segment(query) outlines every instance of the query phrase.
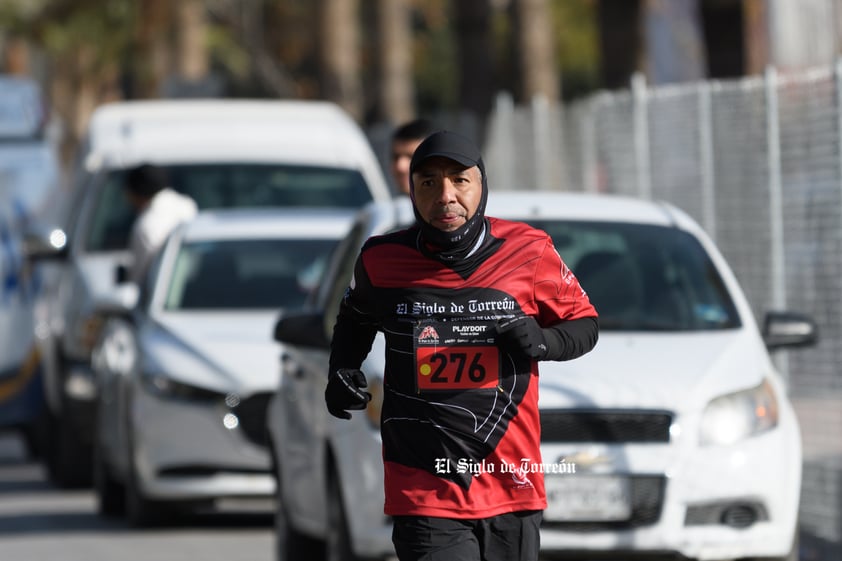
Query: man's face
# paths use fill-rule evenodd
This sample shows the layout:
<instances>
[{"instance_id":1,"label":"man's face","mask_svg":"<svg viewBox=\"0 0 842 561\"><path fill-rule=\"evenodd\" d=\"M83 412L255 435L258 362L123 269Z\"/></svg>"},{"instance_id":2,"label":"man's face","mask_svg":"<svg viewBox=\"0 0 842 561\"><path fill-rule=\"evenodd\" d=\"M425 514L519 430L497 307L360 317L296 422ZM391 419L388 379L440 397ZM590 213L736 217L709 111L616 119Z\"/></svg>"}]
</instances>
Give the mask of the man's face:
<instances>
[{"instance_id":1,"label":"man's face","mask_svg":"<svg viewBox=\"0 0 842 561\"><path fill-rule=\"evenodd\" d=\"M466 223L476 212L482 198L482 179L478 166L467 168L455 161L442 157L434 157L426 160L416 169L412 177L414 185L414 200L415 206L423 220L434 227L447 232L454 231Z\"/></svg>"},{"instance_id":2,"label":"man's face","mask_svg":"<svg viewBox=\"0 0 842 561\"><path fill-rule=\"evenodd\" d=\"M396 185L402 194L409 194L410 188L410 183L409 172L411 159L417 147L419 146L423 139L408 139L406 140L394 140L392 143L391 166L391 171Z\"/></svg>"}]
</instances>

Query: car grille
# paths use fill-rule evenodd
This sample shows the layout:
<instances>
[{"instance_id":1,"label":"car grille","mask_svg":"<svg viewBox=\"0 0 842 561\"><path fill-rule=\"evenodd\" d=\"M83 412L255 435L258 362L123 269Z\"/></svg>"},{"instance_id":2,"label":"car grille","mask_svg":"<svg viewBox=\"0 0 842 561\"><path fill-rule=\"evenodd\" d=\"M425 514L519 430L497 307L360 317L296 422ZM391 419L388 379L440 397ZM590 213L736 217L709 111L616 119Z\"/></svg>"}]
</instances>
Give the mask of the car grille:
<instances>
[{"instance_id":1,"label":"car grille","mask_svg":"<svg viewBox=\"0 0 842 561\"><path fill-rule=\"evenodd\" d=\"M268 405L272 394L268 393L263 393L259 394L255 394L241 401L234 407L230 410L239 418L239 427L243 432L248 440L255 444L264 447L268 447L268 432L266 426L266 418Z\"/></svg>"},{"instance_id":2,"label":"car grille","mask_svg":"<svg viewBox=\"0 0 842 561\"><path fill-rule=\"evenodd\" d=\"M662 443L670 441L670 427L672 423L672 414L665 411L641 411L540 410L541 433L541 442L566 443Z\"/></svg>"},{"instance_id":3,"label":"car grille","mask_svg":"<svg viewBox=\"0 0 842 561\"><path fill-rule=\"evenodd\" d=\"M622 520L598 522L544 522L543 527L563 531L582 532L607 531L629 529L655 524L660 518L665 493L666 479L663 475L634 475L629 477L631 488L631 516L626 520Z\"/></svg>"}]
</instances>

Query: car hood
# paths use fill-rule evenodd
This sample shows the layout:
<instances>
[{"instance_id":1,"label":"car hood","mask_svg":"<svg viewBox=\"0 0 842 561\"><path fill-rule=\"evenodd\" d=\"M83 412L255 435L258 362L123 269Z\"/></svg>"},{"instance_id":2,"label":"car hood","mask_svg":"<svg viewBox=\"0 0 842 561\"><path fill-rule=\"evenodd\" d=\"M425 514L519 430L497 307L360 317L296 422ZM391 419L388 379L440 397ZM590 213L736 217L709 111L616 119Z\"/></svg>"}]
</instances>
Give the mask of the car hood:
<instances>
[{"instance_id":1,"label":"car hood","mask_svg":"<svg viewBox=\"0 0 842 561\"><path fill-rule=\"evenodd\" d=\"M771 362L759 336L747 328L717 332L701 332L674 334L654 333L623 333L603 332L596 347L583 357L567 362L540 362L540 407L545 408L611 408L656 409L676 411L699 411L714 397L757 385L772 369Z\"/></svg>"},{"instance_id":2,"label":"car hood","mask_svg":"<svg viewBox=\"0 0 842 561\"><path fill-rule=\"evenodd\" d=\"M156 318L157 328L153 336L156 341L151 348L155 350L158 363L166 365L167 372L184 382L221 391L272 391L278 386L280 345L272 339L272 330L278 315L277 310L239 313L193 312L167 313Z\"/></svg>"}]
</instances>

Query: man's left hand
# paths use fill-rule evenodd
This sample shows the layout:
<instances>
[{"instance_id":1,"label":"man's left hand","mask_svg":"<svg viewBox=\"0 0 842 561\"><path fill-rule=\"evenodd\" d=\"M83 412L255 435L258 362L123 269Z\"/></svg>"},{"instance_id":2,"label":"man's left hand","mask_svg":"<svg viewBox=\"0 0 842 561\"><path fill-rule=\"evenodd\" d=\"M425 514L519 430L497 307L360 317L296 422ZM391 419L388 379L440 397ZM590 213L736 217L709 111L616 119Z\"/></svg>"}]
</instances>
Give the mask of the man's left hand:
<instances>
[{"instance_id":1,"label":"man's left hand","mask_svg":"<svg viewBox=\"0 0 842 561\"><path fill-rule=\"evenodd\" d=\"M520 353L533 360L543 360L547 355L548 347L541 327L532 316L519 316L514 318L504 320L497 324L498 345L510 353Z\"/></svg>"}]
</instances>

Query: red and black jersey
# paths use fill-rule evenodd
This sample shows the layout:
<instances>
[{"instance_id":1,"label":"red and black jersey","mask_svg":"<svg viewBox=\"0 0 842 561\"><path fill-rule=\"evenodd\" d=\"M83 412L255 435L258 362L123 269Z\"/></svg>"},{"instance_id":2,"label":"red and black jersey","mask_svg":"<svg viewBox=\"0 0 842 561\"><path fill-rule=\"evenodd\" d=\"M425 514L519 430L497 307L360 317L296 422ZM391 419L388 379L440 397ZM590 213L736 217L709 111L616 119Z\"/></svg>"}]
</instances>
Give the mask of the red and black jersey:
<instances>
[{"instance_id":1,"label":"red and black jersey","mask_svg":"<svg viewBox=\"0 0 842 561\"><path fill-rule=\"evenodd\" d=\"M537 362L505 352L497 345L495 325L501 320L521 315L533 316L542 327L551 327L598 315L572 273L566 268L547 233L518 222L488 218L483 244L457 269L432 257L422 244L417 227L369 239L357 260L352 284L341 304L332 344L331 368L359 368L369 350L377 330L384 332L387 344L383 410L381 419L386 497L385 512L390 515L419 515L458 518L481 518L519 510L539 510L546 507L542 473L528 467L541 464L538 401ZM595 321L587 342L575 341L560 359L573 358L590 350L596 340Z\"/></svg>"}]
</instances>

